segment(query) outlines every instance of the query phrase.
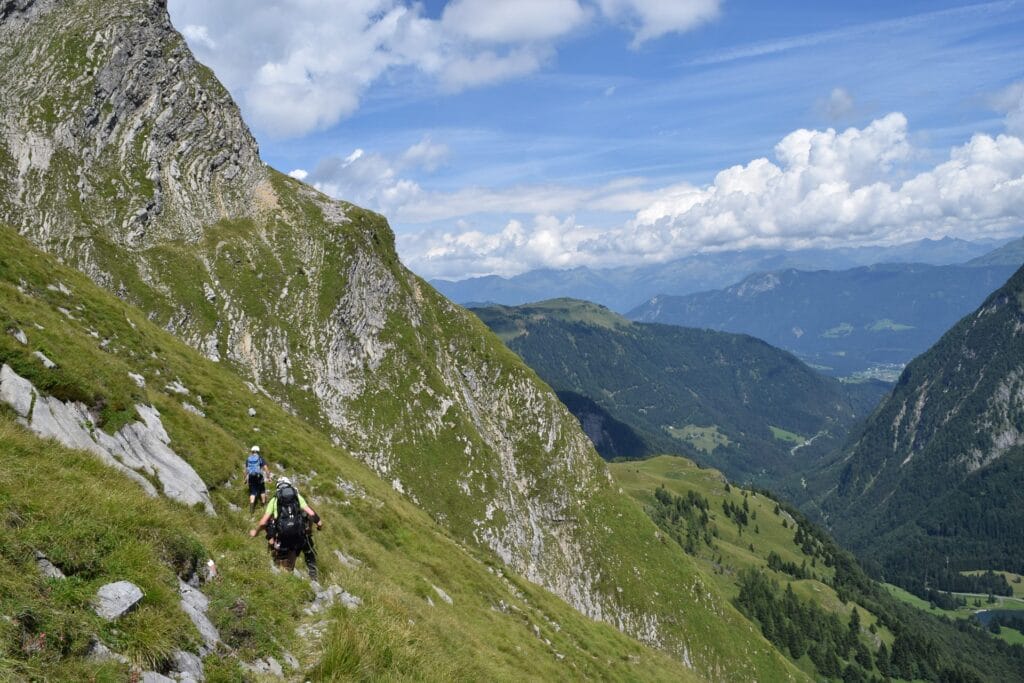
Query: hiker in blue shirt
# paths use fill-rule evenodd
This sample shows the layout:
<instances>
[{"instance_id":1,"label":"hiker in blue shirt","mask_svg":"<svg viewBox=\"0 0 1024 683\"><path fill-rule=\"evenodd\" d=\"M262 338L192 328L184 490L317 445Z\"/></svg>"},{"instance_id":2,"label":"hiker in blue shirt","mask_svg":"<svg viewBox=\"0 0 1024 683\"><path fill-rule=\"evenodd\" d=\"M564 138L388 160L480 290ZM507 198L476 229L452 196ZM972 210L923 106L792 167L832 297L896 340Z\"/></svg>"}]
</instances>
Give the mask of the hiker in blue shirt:
<instances>
[{"instance_id":1,"label":"hiker in blue shirt","mask_svg":"<svg viewBox=\"0 0 1024 683\"><path fill-rule=\"evenodd\" d=\"M261 505L266 505L267 501L266 490L266 481L273 479L267 464L260 454L260 449L259 445L253 445L246 460L244 469L249 491L250 514L254 512L256 504L256 496L260 497Z\"/></svg>"}]
</instances>

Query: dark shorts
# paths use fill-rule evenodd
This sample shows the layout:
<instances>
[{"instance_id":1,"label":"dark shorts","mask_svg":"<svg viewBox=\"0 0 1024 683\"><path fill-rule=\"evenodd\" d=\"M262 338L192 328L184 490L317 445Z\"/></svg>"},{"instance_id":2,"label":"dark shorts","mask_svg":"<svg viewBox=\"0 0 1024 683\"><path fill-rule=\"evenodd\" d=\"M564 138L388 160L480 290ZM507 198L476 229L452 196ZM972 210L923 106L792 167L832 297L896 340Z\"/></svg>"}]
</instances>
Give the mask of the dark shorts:
<instances>
[{"instance_id":1,"label":"dark shorts","mask_svg":"<svg viewBox=\"0 0 1024 683\"><path fill-rule=\"evenodd\" d=\"M265 483L263 475L259 474L260 475L249 475L248 480L249 496L259 496L264 494L266 490Z\"/></svg>"}]
</instances>

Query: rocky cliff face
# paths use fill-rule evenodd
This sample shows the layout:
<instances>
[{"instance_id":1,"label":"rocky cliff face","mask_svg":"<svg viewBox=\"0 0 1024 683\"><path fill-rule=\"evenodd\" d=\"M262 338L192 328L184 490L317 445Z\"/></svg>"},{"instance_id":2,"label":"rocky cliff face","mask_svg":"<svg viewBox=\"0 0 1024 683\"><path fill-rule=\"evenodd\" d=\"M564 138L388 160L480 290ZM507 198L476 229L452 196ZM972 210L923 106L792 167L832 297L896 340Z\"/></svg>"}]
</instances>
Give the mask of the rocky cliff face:
<instances>
[{"instance_id":1,"label":"rocky cliff face","mask_svg":"<svg viewBox=\"0 0 1024 683\"><path fill-rule=\"evenodd\" d=\"M608 473L574 420L549 390L474 317L446 300L399 264L391 233L382 217L327 197L261 164L255 142L226 91L191 55L159 0L99 1L3 0L0 12L0 219L128 301L211 358L233 365L263 392L327 431L343 450L356 455L465 541L483 544L518 572L556 592L579 610L665 648L712 677L753 674L755 657L777 671L787 670L752 629L689 568L680 575L676 550L660 547L642 511L613 490ZM635 557L656 558L645 576ZM727 654L736 638L745 643L740 656Z\"/></svg>"}]
</instances>

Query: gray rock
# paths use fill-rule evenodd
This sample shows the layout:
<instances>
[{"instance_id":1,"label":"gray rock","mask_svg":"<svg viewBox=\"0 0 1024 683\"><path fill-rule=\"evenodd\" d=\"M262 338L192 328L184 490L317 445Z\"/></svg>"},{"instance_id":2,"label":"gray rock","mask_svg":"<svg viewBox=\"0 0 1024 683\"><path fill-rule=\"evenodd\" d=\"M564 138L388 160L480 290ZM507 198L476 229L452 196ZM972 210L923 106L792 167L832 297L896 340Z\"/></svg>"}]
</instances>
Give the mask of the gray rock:
<instances>
[{"instance_id":1,"label":"gray rock","mask_svg":"<svg viewBox=\"0 0 1024 683\"><path fill-rule=\"evenodd\" d=\"M57 365L40 351L35 351L32 355L41 361L44 367L48 369L52 369L57 367Z\"/></svg>"},{"instance_id":2,"label":"gray rock","mask_svg":"<svg viewBox=\"0 0 1024 683\"><path fill-rule=\"evenodd\" d=\"M300 669L300 664L296 657L286 650L282 655L285 663L290 669L295 670Z\"/></svg>"},{"instance_id":3,"label":"gray rock","mask_svg":"<svg viewBox=\"0 0 1024 683\"><path fill-rule=\"evenodd\" d=\"M0 369L0 400L11 406L20 417L29 418L35 391L30 381L17 375L8 365L4 364Z\"/></svg>"},{"instance_id":4,"label":"gray rock","mask_svg":"<svg viewBox=\"0 0 1024 683\"><path fill-rule=\"evenodd\" d=\"M94 603L94 609L97 614L108 621L116 620L136 607L143 598L143 592L138 586L128 581L120 581L104 585L98 590Z\"/></svg>"},{"instance_id":5,"label":"gray rock","mask_svg":"<svg viewBox=\"0 0 1024 683\"><path fill-rule=\"evenodd\" d=\"M431 585L436 593L443 601L449 605L453 605L454 603L452 598L442 589L435 585Z\"/></svg>"},{"instance_id":6,"label":"gray rock","mask_svg":"<svg viewBox=\"0 0 1024 683\"><path fill-rule=\"evenodd\" d=\"M256 660L250 663L243 663L242 666L254 673L266 676L271 676L277 678L284 678L284 673L281 665L274 657L268 657L265 659Z\"/></svg>"},{"instance_id":7,"label":"gray rock","mask_svg":"<svg viewBox=\"0 0 1024 683\"><path fill-rule=\"evenodd\" d=\"M207 652L214 651L221 640L218 630L209 619L207 615L209 604L208 598L199 590L179 580L179 592L181 596L180 606L196 627L204 643L204 648Z\"/></svg>"},{"instance_id":8,"label":"gray rock","mask_svg":"<svg viewBox=\"0 0 1024 683\"><path fill-rule=\"evenodd\" d=\"M51 563L49 559L40 551L35 551L35 557L37 566L45 577L53 579L62 579L66 578L62 571L57 567Z\"/></svg>"},{"instance_id":9,"label":"gray rock","mask_svg":"<svg viewBox=\"0 0 1024 683\"><path fill-rule=\"evenodd\" d=\"M65 403L53 397L39 396L29 381L17 375L10 367L5 365L0 370L0 399L12 406L19 415L28 416L31 406L31 418L28 425L38 435L54 438L66 446L91 452L138 483L152 496L158 495L156 489L140 472L156 477L160 481L164 494L187 505L201 504L213 516L215 511L206 485L192 467L169 447L170 439L155 408L139 404L134 408L144 421L127 424L113 436L96 428L91 415L83 404L72 402Z\"/></svg>"},{"instance_id":10,"label":"gray rock","mask_svg":"<svg viewBox=\"0 0 1024 683\"><path fill-rule=\"evenodd\" d=\"M342 565L350 569L357 569L364 563L357 558L345 555L342 551L335 549L334 554Z\"/></svg>"},{"instance_id":11,"label":"gray rock","mask_svg":"<svg viewBox=\"0 0 1024 683\"><path fill-rule=\"evenodd\" d=\"M256 417L257 413L255 408L251 407L247 410L249 418L250 417Z\"/></svg>"},{"instance_id":12,"label":"gray rock","mask_svg":"<svg viewBox=\"0 0 1024 683\"><path fill-rule=\"evenodd\" d=\"M173 653L171 658L175 673L175 678L182 682L197 683L202 683L205 679L204 667L201 658L195 654L181 650L178 650Z\"/></svg>"},{"instance_id":13,"label":"gray rock","mask_svg":"<svg viewBox=\"0 0 1024 683\"><path fill-rule=\"evenodd\" d=\"M28 341L27 336L24 331L19 328L14 328L10 333L17 341L23 345L27 345Z\"/></svg>"},{"instance_id":14,"label":"gray rock","mask_svg":"<svg viewBox=\"0 0 1024 683\"><path fill-rule=\"evenodd\" d=\"M140 374L128 372L128 377L140 388L144 388L146 383L145 377Z\"/></svg>"},{"instance_id":15,"label":"gray rock","mask_svg":"<svg viewBox=\"0 0 1024 683\"><path fill-rule=\"evenodd\" d=\"M108 648L101 642L98 639L93 641L87 656L91 661L97 662L116 661L123 664L128 664L129 660L124 655L114 652Z\"/></svg>"},{"instance_id":16,"label":"gray rock","mask_svg":"<svg viewBox=\"0 0 1024 683\"><path fill-rule=\"evenodd\" d=\"M174 679L168 677L153 671L143 671L139 678L140 683L176 683Z\"/></svg>"},{"instance_id":17,"label":"gray rock","mask_svg":"<svg viewBox=\"0 0 1024 683\"><path fill-rule=\"evenodd\" d=\"M304 609L304 614L312 615L320 612L333 605L337 599L347 608L354 609L358 607L362 604L362 599L351 594L334 584L322 590L319 589L319 585L314 583L314 588L316 591L316 595L312 603Z\"/></svg>"},{"instance_id":18,"label":"gray rock","mask_svg":"<svg viewBox=\"0 0 1024 683\"><path fill-rule=\"evenodd\" d=\"M204 411L196 406L188 402L183 402L182 406L186 411L194 414L200 417L207 417Z\"/></svg>"},{"instance_id":19,"label":"gray rock","mask_svg":"<svg viewBox=\"0 0 1024 683\"><path fill-rule=\"evenodd\" d=\"M176 380L166 385L165 384L165 389L170 392L182 395L187 395L191 392L178 380Z\"/></svg>"}]
</instances>

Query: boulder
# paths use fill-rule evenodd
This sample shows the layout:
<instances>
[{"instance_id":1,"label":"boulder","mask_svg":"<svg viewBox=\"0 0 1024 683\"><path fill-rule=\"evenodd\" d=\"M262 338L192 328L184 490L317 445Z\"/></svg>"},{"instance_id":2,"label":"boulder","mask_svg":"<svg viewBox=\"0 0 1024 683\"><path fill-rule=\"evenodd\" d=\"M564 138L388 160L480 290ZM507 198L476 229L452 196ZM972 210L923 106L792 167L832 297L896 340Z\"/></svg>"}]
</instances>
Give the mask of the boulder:
<instances>
[{"instance_id":1,"label":"boulder","mask_svg":"<svg viewBox=\"0 0 1024 683\"><path fill-rule=\"evenodd\" d=\"M265 659L255 660L254 662L241 664L243 667L259 675L277 678L284 678L284 673L281 665L274 657L268 657Z\"/></svg>"},{"instance_id":2,"label":"boulder","mask_svg":"<svg viewBox=\"0 0 1024 683\"><path fill-rule=\"evenodd\" d=\"M40 551L36 551L35 554L36 563L41 572L46 578L57 579L62 579L66 578L62 571L50 562L48 558Z\"/></svg>"},{"instance_id":3,"label":"boulder","mask_svg":"<svg viewBox=\"0 0 1024 683\"><path fill-rule=\"evenodd\" d=\"M199 590L179 580L179 592L181 597L180 606L196 627L204 643L204 649L208 652L213 651L221 641L219 632L209 619L207 615L209 603L208 598Z\"/></svg>"},{"instance_id":4,"label":"boulder","mask_svg":"<svg viewBox=\"0 0 1024 683\"><path fill-rule=\"evenodd\" d=\"M103 585L97 593L94 603L94 609L98 615L109 621L116 620L136 607L143 598L143 592L138 586L128 581L120 581Z\"/></svg>"},{"instance_id":5,"label":"boulder","mask_svg":"<svg viewBox=\"0 0 1024 683\"><path fill-rule=\"evenodd\" d=\"M97 662L115 661L124 664L128 664L129 660L124 655L114 652L108 648L96 638L92 643L90 650L88 651L87 658L92 661Z\"/></svg>"},{"instance_id":6,"label":"boulder","mask_svg":"<svg viewBox=\"0 0 1024 683\"><path fill-rule=\"evenodd\" d=\"M432 585L435 592L443 601L449 605L453 605L454 603L452 598L442 589L436 585Z\"/></svg>"},{"instance_id":7,"label":"boulder","mask_svg":"<svg viewBox=\"0 0 1024 683\"><path fill-rule=\"evenodd\" d=\"M205 674L202 660L194 653L178 650L173 653L171 658L173 666L175 672L174 676L179 681L183 683L202 683L205 679Z\"/></svg>"},{"instance_id":8,"label":"boulder","mask_svg":"<svg viewBox=\"0 0 1024 683\"><path fill-rule=\"evenodd\" d=\"M23 418L28 418L30 413L35 392L31 382L15 373L10 366L4 364L0 369L0 400L11 406L18 415Z\"/></svg>"},{"instance_id":9,"label":"boulder","mask_svg":"<svg viewBox=\"0 0 1024 683\"><path fill-rule=\"evenodd\" d=\"M41 352L36 350L32 355L38 359L42 363L45 368L50 369L57 368L56 364Z\"/></svg>"},{"instance_id":10,"label":"boulder","mask_svg":"<svg viewBox=\"0 0 1024 683\"><path fill-rule=\"evenodd\" d=\"M138 679L140 683L176 683L175 680L157 672L151 671L143 671Z\"/></svg>"}]
</instances>

